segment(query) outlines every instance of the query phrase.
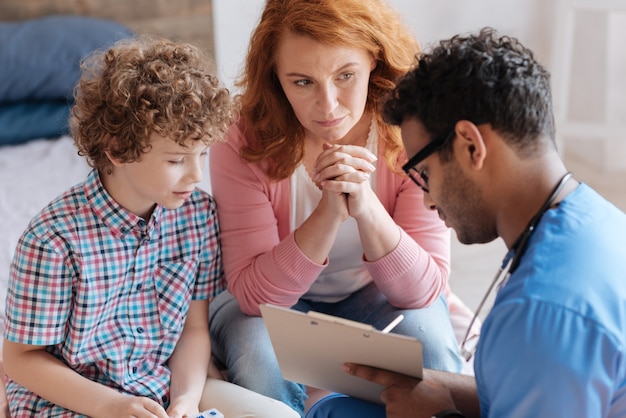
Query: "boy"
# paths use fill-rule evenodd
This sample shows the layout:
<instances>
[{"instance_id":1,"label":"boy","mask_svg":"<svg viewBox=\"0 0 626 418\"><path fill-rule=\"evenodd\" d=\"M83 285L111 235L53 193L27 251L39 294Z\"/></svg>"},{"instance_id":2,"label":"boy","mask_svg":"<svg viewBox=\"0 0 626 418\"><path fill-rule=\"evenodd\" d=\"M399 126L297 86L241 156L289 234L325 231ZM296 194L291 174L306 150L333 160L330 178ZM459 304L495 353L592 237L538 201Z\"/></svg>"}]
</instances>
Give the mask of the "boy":
<instances>
[{"instance_id":1,"label":"boy","mask_svg":"<svg viewBox=\"0 0 626 418\"><path fill-rule=\"evenodd\" d=\"M197 49L186 44L145 37L120 41L103 54L96 54L83 64L83 75L75 90L75 101L70 124L78 153L86 157L93 169L86 179L49 204L33 219L19 241L12 264L7 300L7 325L4 348L8 398L12 416L175 417L192 416L211 407L226 411L231 404L218 404L236 393L256 408L269 409L266 400L232 384L207 380L211 352L208 329L208 301L222 290L222 264L214 199L195 187L201 180L208 146L221 138L232 118L229 92L220 86L207 61ZM283 405L271 400L271 416L281 415Z\"/></svg>"}]
</instances>

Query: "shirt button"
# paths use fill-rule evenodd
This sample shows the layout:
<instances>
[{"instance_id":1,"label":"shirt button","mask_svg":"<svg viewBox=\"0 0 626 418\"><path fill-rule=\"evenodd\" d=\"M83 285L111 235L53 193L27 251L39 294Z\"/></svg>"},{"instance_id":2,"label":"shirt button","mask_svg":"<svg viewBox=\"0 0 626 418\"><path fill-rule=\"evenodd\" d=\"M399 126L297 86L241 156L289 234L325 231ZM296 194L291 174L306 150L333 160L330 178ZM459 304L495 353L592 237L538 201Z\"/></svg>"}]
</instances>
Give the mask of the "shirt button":
<instances>
[{"instance_id":1,"label":"shirt button","mask_svg":"<svg viewBox=\"0 0 626 418\"><path fill-rule=\"evenodd\" d=\"M137 327L136 331L141 334L142 333L144 332L144 328L142 327Z\"/></svg>"},{"instance_id":2,"label":"shirt button","mask_svg":"<svg viewBox=\"0 0 626 418\"><path fill-rule=\"evenodd\" d=\"M142 289L142 284L137 284L136 286L136 290L138 290L138 291Z\"/></svg>"},{"instance_id":3,"label":"shirt button","mask_svg":"<svg viewBox=\"0 0 626 418\"><path fill-rule=\"evenodd\" d=\"M135 366L133 368L132 366L132 371L133 373L137 373L138 368Z\"/></svg>"},{"instance_id":4,"label":"shirt button","mask_svg":"<svg viewBox=\"0 0 626 418\"><path fill-rule=\"evenodd\" d=\"M146 222L142 219L138 221L138 224L140 228L144 228L146 226Z\"/></svg>"}]
</instances>

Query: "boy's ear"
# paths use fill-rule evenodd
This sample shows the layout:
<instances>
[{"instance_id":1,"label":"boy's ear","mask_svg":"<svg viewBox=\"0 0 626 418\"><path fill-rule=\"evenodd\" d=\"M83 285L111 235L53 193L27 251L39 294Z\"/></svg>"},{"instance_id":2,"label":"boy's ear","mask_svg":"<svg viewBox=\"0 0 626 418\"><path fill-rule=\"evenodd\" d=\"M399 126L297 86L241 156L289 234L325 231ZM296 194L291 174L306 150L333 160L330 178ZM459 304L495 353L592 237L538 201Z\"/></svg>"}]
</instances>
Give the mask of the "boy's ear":
<instances>
[{"instance_id":1,"label":"boy's ear","mask_svg":"<svg viewBox=\"0 0 626 418\"><path fill-rule=\"evenodd\" d=\"M464 120L459 120L456 125L457 142L458 146L459 157L463 159L468 165L471 168L480 170L483 166L487 153L487 149L485 143L485 139L476 125L470 121Z\"/></svg>"},{"instance_id":2,"label":"boy's ear","mask_svg":"<svg viewBox=\"0 0 626 418\"><path fill-rule=\"evenodd\" d=\"M118 144L116 139L109 137L109 143L107 148L105 152L105 154L112 165L117 167L122 165L123 161L118 158L112 156L111 150L115 150Z\"/></svg>"},{"instance_id":3,"label":"boy's ear","mask_svg":"<svg viewBox=\"0 0 626 418\"><path fill-rule=\"evenodd\" d=\"M107 157L113 166L118 167L124 164L123 163L120 159L119 159L112 156L109 150L108 149L105 153Z\"/></svg>"}]
</instances>

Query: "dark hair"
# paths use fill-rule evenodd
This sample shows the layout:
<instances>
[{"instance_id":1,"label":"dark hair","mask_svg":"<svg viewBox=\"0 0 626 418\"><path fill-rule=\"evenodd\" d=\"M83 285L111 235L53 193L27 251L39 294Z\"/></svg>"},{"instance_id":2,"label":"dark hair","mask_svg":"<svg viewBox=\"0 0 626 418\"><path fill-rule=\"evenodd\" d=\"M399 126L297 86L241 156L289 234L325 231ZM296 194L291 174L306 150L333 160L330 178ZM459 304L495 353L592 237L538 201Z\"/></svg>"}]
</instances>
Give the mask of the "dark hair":
<instances>
[{"instance_id":1,"label":"dark hair","mask_svg":"<svg viewBox=\"0 0 626 418\"><path fill-rule=\"evenodd\" d=\"M434 137L449 132L458 120L468 120L476 124L489 123L517 150L529 155L536 149L537 139L545 136L554 143L554 124L549 73L534 58L532 51L522 45L517 39L506 36L498 37L496 31L491 28L483 28L478 34L458 35L448 40L441 41L430 53L424 53L418 56L416 65L399 81L391 97L384 105L383 112L388 123L399 125L405 118L414 117L422 123L427 132ZM444 155L451 150L451 140L442 150Z\"/></svg>"}]
</instances>

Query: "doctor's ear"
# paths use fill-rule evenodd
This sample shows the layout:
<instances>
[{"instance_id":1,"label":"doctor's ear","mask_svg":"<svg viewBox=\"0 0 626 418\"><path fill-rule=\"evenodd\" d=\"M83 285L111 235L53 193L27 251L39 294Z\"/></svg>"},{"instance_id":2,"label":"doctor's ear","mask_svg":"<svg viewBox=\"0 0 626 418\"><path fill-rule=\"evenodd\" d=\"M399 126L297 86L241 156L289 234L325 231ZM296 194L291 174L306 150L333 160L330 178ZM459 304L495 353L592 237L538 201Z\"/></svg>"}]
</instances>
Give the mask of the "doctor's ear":
<instances>
[{"instance_id":1,"label":"doctor's ear","mask_svg":"<svg viewBox=\"0 0 626 418\"><path fill-rule=\"evenodd\" d=\"M457 152L460 152L459 156L464 157L466 162L472 167L478 169L482 168L483 163L487 153L487 149L485 143L485 139L482 133L474 123L466 120L461 120L457 122L455 129L456 129L457 138L456 142L458 147Z\"/></svg>"}]
</instances>

